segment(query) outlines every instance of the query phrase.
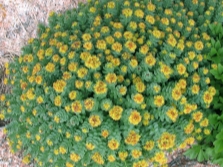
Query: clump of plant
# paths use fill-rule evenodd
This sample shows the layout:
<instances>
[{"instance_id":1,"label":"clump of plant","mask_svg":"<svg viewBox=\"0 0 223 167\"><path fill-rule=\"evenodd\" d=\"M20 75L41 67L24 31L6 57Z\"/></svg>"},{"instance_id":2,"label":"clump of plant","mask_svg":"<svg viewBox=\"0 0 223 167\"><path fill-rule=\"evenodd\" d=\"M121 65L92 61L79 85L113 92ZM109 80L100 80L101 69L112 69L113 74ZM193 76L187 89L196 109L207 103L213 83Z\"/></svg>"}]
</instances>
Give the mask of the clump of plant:
<instances>
[{"instance_id":1,"label":"clump of plant","mask_svg":"<svg viewBox=\"0 0 223 167\"><path fill-rule=\"evenodd\" d=\"M5 117L11 123L5 128L12 151L24 150L24 163L34 159L38 166L64 166L68 167L79 166L99 166L116 167L121 166L146 167L150 161L160 166L167 163L165 152L191 144L196 140L200 140L210 134L209 122L207 116L211 113L208 109L215 93L215 88L210 85L209 71L206 66L208 62L204 58L206 52L210 50L210 36L206 33L209 23L220 20L219 12L222 8L222 4L218 1L186 0L164 0L160 1L152 0L131 1L127 0L95 0L81 5L76 9L67 11L63 14L50 13L49 22L49 27L39 25L38 38L28 40L29 44L23 48L23 54L12 63L6 65L8 74L13 79L4 82L12 86L12 93L0 96L6 106L2 109Z\"/></svg>"},{"instance_id":2,"label":"clump of plant","mask_svg":"<svg viewBox=\"0 0 223 167\"><path fill-rule=\"evenodd\" d=\"M210 124L211 131L211 135L210 135L199 142L186 152L186 155L193 159L197 159L200 161L208 161L208 160L216 164L218 164L222 167L223 165L223 91L222 87L223 81L223 61L222 57L223 53L223 46L222 48L223 40L223 28L222 26L219 22L218 24L214 24L210 25L210 33L212 37L211 42L211 49L208 55L207 56L208 61L209 59L210 66L209 68L212 75L210 78L211 78L211 85L215 87L216 89L216 94L213 98L213 102L211 104L210 109L211 113L208 117Z\"/></svg>"}]
</instances>

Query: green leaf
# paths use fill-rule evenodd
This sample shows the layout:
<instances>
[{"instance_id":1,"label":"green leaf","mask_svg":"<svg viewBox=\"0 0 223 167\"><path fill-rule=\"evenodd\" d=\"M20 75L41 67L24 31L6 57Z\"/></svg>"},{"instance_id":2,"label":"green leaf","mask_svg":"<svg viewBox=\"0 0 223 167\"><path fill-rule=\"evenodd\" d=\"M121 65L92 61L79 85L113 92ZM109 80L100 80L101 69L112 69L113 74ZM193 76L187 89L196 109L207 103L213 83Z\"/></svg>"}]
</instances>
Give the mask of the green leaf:
<instances>
[{"instance_id":1,"label":"green leaf","mask_svg":"<svg viewBox=\"0 0 223 167\"><path fill-rule=\"evenodd\" d=\"M223 48L220 48L218 51L218 55L221 56L223 56Z\"/></svg>"},{"instance_id":2,"label":"green leaf","mask_svg":"<svg viewBox=\"0 0 223 167\"><path fill-rule=\"evenodd\" d=\"M191 159L196 159L201 149L201 146L199 145L196 145L192 146L192 148L188 150L183 154Z\"/></svg>"},{"instance_id":3,"label":"green leaf","mask_svg":"<svg viewBox=\"0 0 223 167\"><path fill-rule=\"evenodd\" d=\"M215 148L213 149L215 149L215 153L219 153L223 151L223 139L221 140L216 140L214 143Z\"/></svg>"},{"instance_id":4,"label":"green leaf","mask_svg":"<svg viewBox=\"0 0 223 167\"><path fill-rule=\"evenodd\" d=\"M222 74L223 72L223 67L219 62L218 66L218 70L219 74Z\"/></svg>"},{"instance_id":5,"label":"green leaf","mask_svg":"<svg viewBox=\"0 0 223 167\"><path fill-rule=\"evenodd\" d=\"M222 130L217 134L216 138L219 140L223 140L223 130Z\"/></svg>"},{"instance_id":6,"label":"green leaf","mask_svg":"<svg viewBox=\"0 0 223 167\"><path fill-rule=\"evenodd\" d=\"M198 154L197 160L200 162L204 161L205 157L204 153L201 149Z\"/></svg>"},{"instance_id":7,"label":"green leaf","mask_svg":"<svg viewBox=\"0 0 223 167\"><path fill-rule=\"evenodd\" d=\"M212 162L219 165L222 167L223 167L223 158L219 158L221 159L217 159Z\"/></svg>"},{"instance_id":8,"label":"green leaf","mask_svg":"<svg viewBox=\"0 0 223 167\"><path fill-rule=\"evenodd\" d=\"M213 76L214 74L214 76L216 79L220 79L220 74L219 76L218 70L212 69L211 68L210 72Z\"/></svg>"},{"instance_id":9,"label":"green leaf","mask_svg":"<svg viewBox=\"0 0 223 167\"><path fill-rule=\"evenodd\" d=\"M221 44L219 40L215 43L215 49L218 50L221 48Z\"/></svg>"},{"instance_id":10,"label":"green leaf","mask_svg":"<svg viewBox=\"0 0 223 167\"><path fill-rule=\"evenodd\" d=\"M211 57L216 54L217 54L217 50L213 47L212 47L210 52L209 55Z\"/></svg>"}]
</instances>

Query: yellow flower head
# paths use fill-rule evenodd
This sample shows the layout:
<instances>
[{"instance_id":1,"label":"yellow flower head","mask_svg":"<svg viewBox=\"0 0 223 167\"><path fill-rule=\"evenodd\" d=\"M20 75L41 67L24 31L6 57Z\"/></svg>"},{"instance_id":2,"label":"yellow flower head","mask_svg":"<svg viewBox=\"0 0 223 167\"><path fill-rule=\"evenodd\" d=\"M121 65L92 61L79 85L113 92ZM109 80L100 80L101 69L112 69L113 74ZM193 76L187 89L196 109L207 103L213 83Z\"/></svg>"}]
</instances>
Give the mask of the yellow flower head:
<instances>
[{"instance_id":1,"label":"yellow flower head","mask_svg":"<svg viewBox=\"0 0 223 167\"><path fill-rule=\"evenodd\" d=\"M121 161L125 161L126 157L127 159L128 153L129 152L124 151L120 151L119 153L118 151L119 159L120 157Z\"/></svg>"},{"instance_id":2,"label":"yellow flower head","mask_svg":"<svg viewBox=\"0 0 223 167\"><path fill-rule=\"evenodd\" d=\"M133 12L130 8L126 8L122 10L122 14L126 17L131 17Z\"/></svg>"},{"instance_id":3,"label":"yellow flower head","mask_svg":"<svg viewBox=\"0 0 223 167\"><path fill-rule=\"evenodd\" d=\"M135 101L138 105L139 104L143 103L144 99L143 95L139 93L138 93L134 95L133 97L134 103Z\"/></svg>"},{"instance_id":4,"label":"yellow flower head","mask_svg":"<svg viewBox=\"0 0 223 167\"><path fill-rule=\"evenodd\" d=\"M149 151L153 149L154 147L154 143L155 145L154 141L150 140L151 141L147 141L143 147L143 149L146 149L144 150Z\"/></svg>"},{"instance_id":5,"label":"yellow flower head","mask_svg":"<svg viewBox=\"0 0 223 167\"><path fill-rule=\"evenodd\" d=\"M117 79L117 77L115 73L110 73L105 76L105 79L107 82L108 83L112 84L110 83L116 83Z\"/></svg>"},{"instance_id":6,"label":"yellow flower head","mask_svg":"<svg viewBox=\"0 0 223 167\"><path fill-rule=\"evenodd\" d=\"M101 121L100 116L96 115L91 115L88 120L88 121L92 127L97 127L101 125Z\"/></svg>"},{"instance_id":7,"label":"yellow flower head","mask_svg":"<svg viewBox=\"0 0 223 167\"><path fill-rule=\"evenodd\" d=\"M196 41L194 44L195 49L199 51L201 51L202 50L204 46L202 42L203 41Z\"/></svg>"},{"instance_id":8,"label":"yellow flower head","mask_svg":"<svg viewBox=\"0 0 223 167\"><path fill-rule=\"evenodd\" d=\"M176 121L178 117L178 112L176 108L173 107L169 109L166 113L169 118L174 122L176 122Z\"/></svg>"},{"instance_id":9,"label":"yellow flower head","mask_svg":"<svg viewBox=\"0 0 223 167\"><path fill-rule=\"evenodd\" d=\"M117 150L118 149L120 144L119 143L117 140L113 139L112 139L108 141L108 147L112 150Z\"/></svg>"},{"instance_id":10,"label":"yellow flower head","mask_svg":"<svg viewBox=\"0 0 223 167\"><path fill-rule=\"evenodd\" d=\"M71 105L71 110L76 113L81 113L82 111L82 106L81 102L77 100L78 101L74 101Z\"/></svg>"},{"instance_id":11,"label":"yellow flower head","mask_svg":"<svg viewBox=\"0 0 223 167\"><path fill-rule=\"evenodd\" d=\"M71 153L70 155L70 159L75 162L77 162L82 158L76 153Z\"/></svg>"},{"instance_id":12,"label":"yellow flower head","mask_svg":"<svg viewBox=\"0 0 223 167\"><path fill-rule=\"evenodd\" d=\"M66 82L63 80L57 80L57 81L53 83L53 87L56 92L58 93L62 93L66 85Z\"/></svg>"},{"instance_id":13,"label":"yellow flower head","mask_svg":"<svg viewBox=\"0 0 223 167\"><path fill-rule=\"evenodd\" d=\"M104 130L101 132L101 136L104 138L107 138L109 134L108 130Z\"/></svg>"},{"instance_id":14,"label":"yellow flower head","mask_svg":"<svg viewBox=\"0 0 223 167\"><path fill-rule=\"evenodd\" d=\"M125 137L125 142L126 144L134 146L135 145L139 142L141 136L139 134L133 130L131 130L126 138Z\"/></svg>"},{"instance_id":15,"label":"yellow flower head","mask_svg":"<svg viewBox=\"0 0 223 167\"><path fill-rule=\"evenodd\" d=\"M112 119L116 121L120 120L121 116L122 116L123 108L119 106L113 106L109 111L109 115Z\"/></svg>"},{"instance_id":16,"label":"yellow flower head","mask_svg":"<svg viewBox=\"0 0 223 167\"><path fill-rule=\"evenodd\" d=\"M165 101L164 97L162 95L158 95L154 97L154 105L158 107L160 107L164 105Z\"/></svg>"},{"instance_id":17,"label":"yellow flower head","mask_svg":"<svg viewBox=\"0 0 223 167\"><path fill-rule=\"evenodd\" d=\"M102 94L107 93L107 87L106 83L105 83L102 81L97 81L95 85L94 86L94 92L97 94Z\"/></svg>"},{"instance_id":18,"label":"yellow flower head","mask_svg":"<svg viewBox=\"0 0 223 167\"><path fill-rule=\"evenodd\" d=\"M134 125L138 125L141 121L142 118L139 112L135 110L133 110L130 115L128 120L129 120L130 123Z\"/></svg>"}]
</instances>

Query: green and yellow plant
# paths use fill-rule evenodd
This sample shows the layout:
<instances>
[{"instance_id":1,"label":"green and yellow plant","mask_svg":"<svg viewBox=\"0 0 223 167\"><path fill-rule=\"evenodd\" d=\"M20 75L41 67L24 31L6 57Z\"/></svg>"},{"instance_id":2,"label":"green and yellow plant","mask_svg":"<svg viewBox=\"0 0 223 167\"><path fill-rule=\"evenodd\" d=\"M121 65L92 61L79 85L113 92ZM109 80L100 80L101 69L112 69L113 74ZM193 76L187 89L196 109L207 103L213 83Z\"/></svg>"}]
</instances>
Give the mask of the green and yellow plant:
<instances>
[{"instance_id":1,"label":"green and yellow plant","mask_svg":"<svg viewBox=\"0 0 223 167\"><path fill-rule=\"evenodd\" d=\"M10 120L10 124L5 128L12 151L24 150L24 163L34 159L38 166L64 166L68 167L79 166L97 166L116 167L121 166L146 167L149 161L163 167L167 162L165 152L194 143L195 140L200 140L210 134L209 122L207 117L210 113L209 108L215 94L215 88L210 86L209 69L205 66L209 63L204 59L205 55L210 49L210 37L207 33L208 24L221 19L222 2L214 0L210 1L202 0L143 0L139 1L119 0L93 0L85 4L80 4L78 8L67 11L63 14L50 13L49 26L39 25L38 38L30 39L28 45L24 47L22 55L6 66L6 72L12 80L5 80L5 84L9 84L12 88L11 94L1 95L1 100L4 105L3 112L6 120Z\"/></svg>"},{"instance_id":2,"label":"green and yellow plant","mask_svg":"<svg viewBox=\"0 0 223 167\"><path fill-rule=\"evenodd\" d=\"M223 43L223 29L222 25L220 23L216 24L212 24L208 27L210 27L210 33L212 37L211 42L211 49L207 57L208 60L210 65L209 64L210 73L212 74L211 79L211 85L215 87L216 89L216 94L213 98L213 102L212 102L210 107L211 113L208 117L209 119L211 131L211 135L210 135L199 142L186 152L185 154L192 159L196 159L199 161L210 161L216 164L218 164L222 167L223 165L223 109L223 91L222 87L223 81L223 61L222 57L223 53L223 49L222 45Z\"/></svg>"}]
</instances>

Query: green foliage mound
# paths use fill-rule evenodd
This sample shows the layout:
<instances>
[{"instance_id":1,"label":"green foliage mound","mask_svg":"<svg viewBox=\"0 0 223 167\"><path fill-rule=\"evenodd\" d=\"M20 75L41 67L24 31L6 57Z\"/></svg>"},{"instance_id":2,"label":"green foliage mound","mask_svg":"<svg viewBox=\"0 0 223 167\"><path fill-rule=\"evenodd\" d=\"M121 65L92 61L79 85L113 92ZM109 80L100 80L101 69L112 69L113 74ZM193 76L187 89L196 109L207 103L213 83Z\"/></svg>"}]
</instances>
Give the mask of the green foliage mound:
<instances>
[{"instance_id":1,"label":"green foliage mound","mask_svg":"<svg viewBox=\"0 0 223 167\"><path fill-rule=\"evenodd\" d=\"M5 84L9 84L12 88L11 94L1 95L4 118L11 123L5 128L12 151L24 150L24 163L34 159L38 166L64 166L69 167L78 166L99 166L116 167L121 166L146 167L150 161L159 166L167 164L165 152L184 147L210 134L209 122L206 116L210 113L208 109L215 93L215 88L210 86L209 71L206 67L205 53L210 50L210 38L207 32L208 24L221 19L222 4L218 1L194 0L143 0L139 1L121 0L98 0L79 5L77 9L69 10L62 14L51 13L49 19L49 27L40 24L38 32L38 38L30 39L28 45L24 47L22 55L6 66L10 80L5 79Z\"/></svg>"}]
</instances>

